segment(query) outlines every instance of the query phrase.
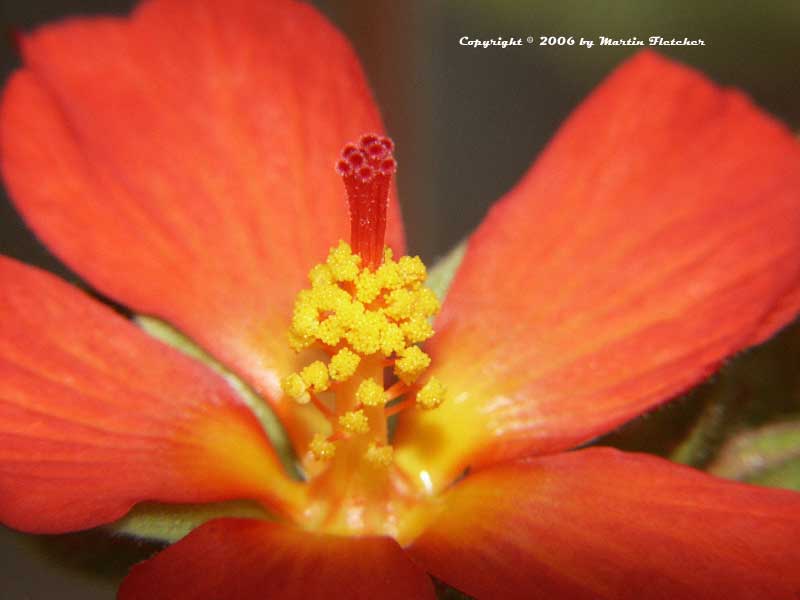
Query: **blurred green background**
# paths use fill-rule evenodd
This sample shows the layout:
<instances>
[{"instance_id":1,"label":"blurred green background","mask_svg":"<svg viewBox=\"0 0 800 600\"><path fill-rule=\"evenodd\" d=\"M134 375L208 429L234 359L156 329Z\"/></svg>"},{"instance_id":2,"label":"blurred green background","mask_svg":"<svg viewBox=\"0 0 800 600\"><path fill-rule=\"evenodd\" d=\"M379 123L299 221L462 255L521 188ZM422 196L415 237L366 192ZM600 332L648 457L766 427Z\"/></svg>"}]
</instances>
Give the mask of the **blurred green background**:
<instances>
[{"instance_id":1,"label":"blurred green background","mask_svg":"<svg viewBox=\"0 0 800 600\"><path fill-rule=\"evenodd\" d=\"M797 130L800 124L800 4L795 0L706 2L663 0L528 2L521 0L448 0L393 2L389 0L313 2L347 34L362 59L390 133L398 144L399 186L410 249L430 263L469 233L480 221L490 204L513 185L571 110L617 64L637 49L632 47L539 47L538 36L560 35L580 37L645 38L651 35L704 40L705 46L661 48L667 54L702 70L719 82L745 89L759 104ZM0 591L3 598L113 598L113 585L42 558L30 541L0 528ZM730 367L714 386L696 392L698 407L724 383L744 378L770 390L783 398L778 413L798 413L796 370L800 336L791 332L767 348L745 358L745 367ZM1 0L0 23L4 29L28 29L67 15L126 12L134 3L114 0ZM31 236L4 197L0 206L0 251L70 276ZM698 411L683 404L674 412L664 412L646 421L645 426L658 429L665 422L685 425L698 417ZM522 47L469 48L457 43L463 35L473 38L522 37ZM639 445L644 437L652 443L657 438L638 426L617 435L619 445ZM0 57L0 78L5 79L19 61L7 42ZM57 545L63 555L75 555L84 539L63 538ZM96 557L121 550L94 539ZM673 451L656 443L652 451ZM125 553L136 553L138 549L125 546Z\"/></svg>"}]
</instances>

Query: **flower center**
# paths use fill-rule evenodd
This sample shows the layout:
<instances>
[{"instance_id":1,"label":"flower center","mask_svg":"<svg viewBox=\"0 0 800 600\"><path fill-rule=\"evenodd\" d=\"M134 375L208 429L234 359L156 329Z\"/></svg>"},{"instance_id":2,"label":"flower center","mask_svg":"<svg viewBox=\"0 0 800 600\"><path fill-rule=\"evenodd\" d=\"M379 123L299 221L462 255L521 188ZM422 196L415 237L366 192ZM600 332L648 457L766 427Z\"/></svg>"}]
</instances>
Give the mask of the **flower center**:
<instances>
[{"instance_id":1,"label":"flower center","mask_svg":"<svg viewBox=\"0 0 800 600\"><path fill-rule=\"evenodd\" d=\"M330 427L315 434L306 454L313 468L309 470L311 495L319 501L318 514L310 515L314 527L346 533L397 533L400 516L413 501L406 476L394 465L387 420L390 416L415 407L429 411L444 401L445 389L435 377L423 378L431 358L417 345L434 335L430 320L441 308L435 294L424 285L427 270L419 257L403 257L395 261L391 250L384 247L387 201L391 177L396 168L391 140L368 134L357 144L346 145L337 166L347 191L351 220L351 245L342 241L330 251L326 261L313 267L309 273L310 288L302 290L296 298L289 336L289 345L298 352L313 348L323 351L328 360L313 360L298 372L291 373L281 381L284 393L300 404L313 404L327 420Z\"/></svg>"}]
</instances>

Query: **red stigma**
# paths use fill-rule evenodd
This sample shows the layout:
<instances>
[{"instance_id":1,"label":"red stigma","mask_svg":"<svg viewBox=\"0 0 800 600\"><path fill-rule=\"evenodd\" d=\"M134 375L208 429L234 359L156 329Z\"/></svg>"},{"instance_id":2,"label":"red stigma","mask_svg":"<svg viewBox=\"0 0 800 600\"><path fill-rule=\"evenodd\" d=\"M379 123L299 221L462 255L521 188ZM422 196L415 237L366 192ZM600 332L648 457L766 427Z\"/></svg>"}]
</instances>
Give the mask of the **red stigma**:
<instances>
[{"instance_id":1,"label":"red stigma","mask_svg":"<svg viewBox=\"0 0 800 600\"><path fill-rule=\"evenodd\" d=\"M389 189L391 177L396 171L397 165L393 155L394 144L391 139L372 134L363 135L358 144L347 144L343 149L336 167L337 171L342 178L346 189L350 211L351 229L351 249L362 258L362 264L373 269L382 263Z\"/></svg>"}]
</instances>

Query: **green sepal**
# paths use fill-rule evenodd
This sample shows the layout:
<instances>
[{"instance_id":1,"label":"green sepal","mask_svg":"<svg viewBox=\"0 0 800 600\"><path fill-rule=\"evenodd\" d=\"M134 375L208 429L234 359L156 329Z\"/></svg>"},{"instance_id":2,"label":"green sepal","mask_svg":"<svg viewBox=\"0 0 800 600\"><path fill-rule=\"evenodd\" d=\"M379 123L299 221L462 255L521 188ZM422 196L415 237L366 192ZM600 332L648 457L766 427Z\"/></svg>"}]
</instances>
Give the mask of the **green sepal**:
<instances>
[{"instance_id":1,"label":"green sepal","mask_svg":"<svg viewBox=\"0 0 800 600\"><path fill-rule=\"evenodd\" d=\"M730 439L722 448L712 464L707 468L710 473L726 478L773 487L781 487L800 491L800 419L792 421L772 424L738 434Z\"/></svg>"},{"instance_id":2,"label":"green sepal","mask_svg":"<svg viewBox=\"0 0 800 600\"><path fill-rule=\"evenodd\" d=\"M713 458L716 452L727 436L729 427L739 419L742 411L741 403L736 394L737 385L724 375L717 382L702 387L694 396L701 409L688 429L684 439L682 439L669 455L670 459L678 463L700 468L708 464Z\"/></svg>"},{"instance_id":3,"label":"green sepal","mask_svg":"<svg viewBox=\"0 0 800 600\"><path fill-rule=\"evenodd\" d=\"M788 461L749 480L748 483L769 487L782 488L800 492L800 457Z\"/></svg>"},{"instance_id":4,"label":"green sepal","mask_svg":"<svg viewBox=\"0 0 800 600\"><path fill-rule=\"evenodd\" d=\"M237 501L192 505L173 505L158 503L143 503L136 506L123 518L107 527L112 533L132 536L143 539L161 542L174 543L205 522L218 518L244 518L269 519L270 515L255 501L242 500Z\"/></svg>"},{"instance_id":5,"label":"green sepal","mask_svg":"<svg viewBox=\"0 0 800 600\"><path fill-rule=\"evenodd\" d=\"M426 285L433 290L442 303L446 296L453 279L460 266L467 248L467 240L464 240L455 246L429 270L428 277Z\"/></svg>"}]
</instances>

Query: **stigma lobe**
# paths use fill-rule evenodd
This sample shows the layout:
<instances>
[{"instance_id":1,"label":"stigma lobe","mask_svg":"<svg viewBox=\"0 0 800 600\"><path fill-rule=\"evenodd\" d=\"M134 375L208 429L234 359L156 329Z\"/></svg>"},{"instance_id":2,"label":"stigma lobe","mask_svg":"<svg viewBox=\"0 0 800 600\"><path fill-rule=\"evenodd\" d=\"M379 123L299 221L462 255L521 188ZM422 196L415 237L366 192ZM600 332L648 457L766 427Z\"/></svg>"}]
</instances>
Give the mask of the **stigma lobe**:
<instances>
[{"instance_id":1,"label":"stigma lobe","mask_svg":"<svg viewBox=\"0 0 800 600\"><path fill-rule=\"evenodd\" d=\"M393 155L394 145L391 139L373 134L363 135L357 144L347 144L343 149L335 169L343 180L348 198L351 226L351 246L353 251L361 257L363 265L374 269L381 264L383 256L389 190L392 176L396 171L397 164Z\"/></svg>"}]
</instances>

